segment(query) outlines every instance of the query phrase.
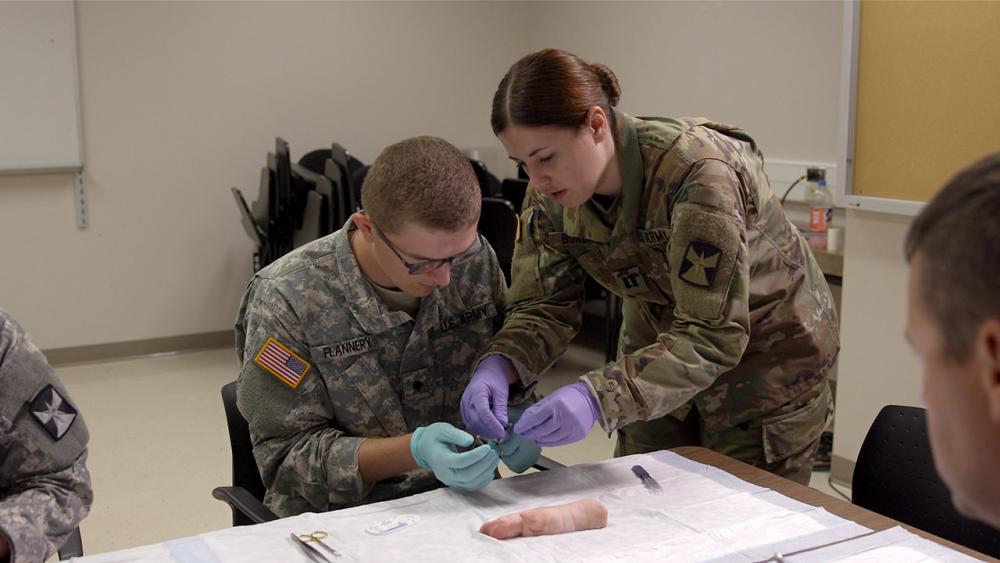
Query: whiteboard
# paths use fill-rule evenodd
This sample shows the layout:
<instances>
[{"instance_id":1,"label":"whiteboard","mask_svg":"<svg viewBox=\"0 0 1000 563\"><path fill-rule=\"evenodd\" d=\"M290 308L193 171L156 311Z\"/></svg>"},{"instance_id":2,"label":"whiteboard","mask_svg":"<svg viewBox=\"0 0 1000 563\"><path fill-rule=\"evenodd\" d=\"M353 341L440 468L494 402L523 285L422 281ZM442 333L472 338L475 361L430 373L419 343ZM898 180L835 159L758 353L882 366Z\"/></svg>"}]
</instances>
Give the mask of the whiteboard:
<instances>
[{"instance_id":1,"label":"whiteboard","mask_svg":"<svg viewBox=\"0 0 1000 563\"><path fill-rule=\"evenodd\" d=\"M79 92L75 6L73 1L14 1L0 0L0 174L70 171L80 170L83 164Z\"/></svg>"}]
</instances>

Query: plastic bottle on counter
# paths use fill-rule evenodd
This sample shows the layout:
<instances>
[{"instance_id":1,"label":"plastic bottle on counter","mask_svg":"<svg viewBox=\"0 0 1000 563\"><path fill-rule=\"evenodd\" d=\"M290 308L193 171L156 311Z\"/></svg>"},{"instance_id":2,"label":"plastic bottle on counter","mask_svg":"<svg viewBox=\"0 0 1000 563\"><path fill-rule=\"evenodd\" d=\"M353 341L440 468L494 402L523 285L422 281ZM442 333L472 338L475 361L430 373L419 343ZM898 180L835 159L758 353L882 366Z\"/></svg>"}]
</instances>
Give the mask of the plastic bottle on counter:
<instances>
[{"instance_id":1,"label":"plastic bottle on counter","mask_svg":"<svg viewBox=\"0 0 1000 563\"><path fill-rule=\"evenodd\" d=\"M809 168L807 172L806 201L809 208L809 232L808 239L811 248L815 250L827 250L827 231L832 224L834 203L833 194L826 185L825 170L818 168Z\"/></svg>"}]
</instances>

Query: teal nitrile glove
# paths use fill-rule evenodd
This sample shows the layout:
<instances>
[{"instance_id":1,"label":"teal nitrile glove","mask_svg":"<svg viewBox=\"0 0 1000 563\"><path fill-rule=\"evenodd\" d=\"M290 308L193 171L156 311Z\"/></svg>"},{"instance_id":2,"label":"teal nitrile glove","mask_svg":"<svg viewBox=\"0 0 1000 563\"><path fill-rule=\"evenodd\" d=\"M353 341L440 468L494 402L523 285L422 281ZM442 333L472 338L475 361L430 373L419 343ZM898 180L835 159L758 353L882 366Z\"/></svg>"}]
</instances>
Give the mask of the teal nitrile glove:
<instances>
[{"instance_id":1,"label":"teal nitrile glove","mask_svg":"<svg viewBox=\"0 0 1000 563\"><path fill-rule=\"evenodd\" d=\"M440 422L424 427L417 428L410 440L411 455L419 466L431 469L439 480L446 485L465 491L475 491L484 487L492 480L499 461L498 454L488 445L482 445L466 452L458 453L455 448L470 446L474 440L471 435L447 423Z\"/></svg>"},{"instance_id":2,"label":"teal nitrile glove","mask_svg":"<svg viewBox=\"0 0 1000 563\"><path fill-rule=\"evenodd\" d=\"M521 473L532 467L537 460L541 453L541 446L532 440L517 435L510 428L518 421L525 410L533 404L530 400L520 404L508 406L509 428L507 432L507 437L499 442L499 449L502 454L501 458L509 469L517 473Z\"/></svg>"}]
</instances>

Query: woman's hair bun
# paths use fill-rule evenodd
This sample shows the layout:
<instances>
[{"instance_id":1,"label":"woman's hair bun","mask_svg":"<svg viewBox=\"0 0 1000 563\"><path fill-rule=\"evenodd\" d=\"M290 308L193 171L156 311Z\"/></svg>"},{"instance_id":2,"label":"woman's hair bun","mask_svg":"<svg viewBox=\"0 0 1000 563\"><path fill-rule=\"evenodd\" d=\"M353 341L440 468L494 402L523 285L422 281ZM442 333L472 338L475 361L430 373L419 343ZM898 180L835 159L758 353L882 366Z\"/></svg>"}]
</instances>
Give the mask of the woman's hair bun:
<instances>
[{"instance_id":1,"label":"woman's hair bun","mask_svg":"<svg viewBox=\"0 0 1000 563\"><path fill-rule=\"evenodd\" d=\"M590 69L597 77L600 81L607 97L608 103L611 107L617 106L621 95L621 89L617 78L613 71L605 65L598 63L590 64Z\"/></svg>"}]
</instances>

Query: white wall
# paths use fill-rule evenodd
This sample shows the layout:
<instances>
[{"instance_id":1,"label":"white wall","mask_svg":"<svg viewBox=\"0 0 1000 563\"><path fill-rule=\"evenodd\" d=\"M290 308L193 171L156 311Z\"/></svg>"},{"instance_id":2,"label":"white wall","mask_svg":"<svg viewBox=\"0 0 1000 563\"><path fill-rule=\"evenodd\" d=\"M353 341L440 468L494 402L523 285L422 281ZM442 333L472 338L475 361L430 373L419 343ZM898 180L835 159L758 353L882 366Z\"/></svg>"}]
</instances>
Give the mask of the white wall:
<instances>
[{"instance_id":1,"label":"white wall","mask_svg":"<svg viewBox=\"0 0 1000 563\"><path fill-rule=\"evenodd\" d=\"M912 218L904 216L849 210L847 214L843 295L841 324L842 350L839 364L835 428L834 454L847 460L854 461L870 425L883 406L890 404L922 406L920 364L903 337L906 320L906 285L907 267L903 254L903 243Z\"/></svg>"},{"instance_id":2,"label":"white wall","mask_svg":"<svg viewBox=\"0 0 1000 563\"><path fill-rule=\"evenodd\" d=\"M0 240L4 240L0 274L0 304L22 321L43 349L230 330L238 301L251 272L252 244L242 230L229 187L238 186L255 198L260 167L277 134L290 141L294 157L338 140L368 163L384 145L415 134L436 134L461 147L494 145L488 122L489 101L500 77L522 50L527 34L520 5L504 3L90 2L78 2L82 107L91 225L86 231L75 229L70 177L0 177Z\"/></svg>"},{"instance_id":3,"label":"white wall","mask_svg":"<svg viewBox=\"0 0 1000 563\"><path fill-rule=\"evenodd\" d=\"M387 144L414 134L437 134L462 147L498 147L487 122L494 87L511 63L523 54L547 46L564 48L614 68L624 89L622 108L636 114L703 115L741 125L756 137L770 160L836 161L841 13L840 2L537 2L533 3L110 2L78 2L82 99L91 228L75 229L70 178L58 176L0 177L0 303L24 323L44 349L228 330L250 269L251 243L242 230L228 188L235 185L255 196L260 167L277 134L290 141L294 156L339 140L367 163ZM905 267L900 250L909 218L850 211L847 218L843 330L835 453L852 461L876 411L886 403L919 404L918 364L902 340Z\"/></svg>"},{"instance_id":4,"label":"white wall","mask_svg":"<svg viewBox=\"0 0 1000 563\"><path fill-rule=\"evenodd\" d=\"M692 2L559 2L529 3L532 20L542 23L542 32L532 34L525 51L549 47L566 49L591 62L602 62L614 70L622 87L621 109L635 115L702 116L739 125L754 136L768 159L838 162L837 140L842 4L836 1L800 2L731 2L696 1Z\"/></svg>"},{"instance_id":5,"label":"white wall","mask_svg":"<svg viewBox=\"0 0 1000 563\"><path fill-rule=\"evenodd\" d=\"M548 46L562 47L610 65L619 74L624 90L623 109L637 114L702 115L739 124L754 134L770 159L835 161L836 89L840 20L840 3L728 2L353 3L349 2L78 2L82 104L91 227L81 232L74 227L69 177L0 177L0 237L7 241L0 278L0 303L23 321L44 349L227 330L250 269L251 242L241 230L228 187L239 186L253 198L264 157L278 134L291 142L293 157L337 140L369 163L384 145L412 134L437 134L462 147L499 147L487 126L489 106L496 83L512 62L529 51Z\"/></svg>"}]
</instances>

